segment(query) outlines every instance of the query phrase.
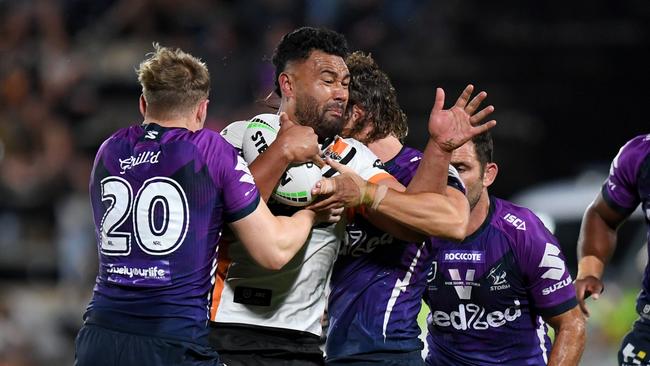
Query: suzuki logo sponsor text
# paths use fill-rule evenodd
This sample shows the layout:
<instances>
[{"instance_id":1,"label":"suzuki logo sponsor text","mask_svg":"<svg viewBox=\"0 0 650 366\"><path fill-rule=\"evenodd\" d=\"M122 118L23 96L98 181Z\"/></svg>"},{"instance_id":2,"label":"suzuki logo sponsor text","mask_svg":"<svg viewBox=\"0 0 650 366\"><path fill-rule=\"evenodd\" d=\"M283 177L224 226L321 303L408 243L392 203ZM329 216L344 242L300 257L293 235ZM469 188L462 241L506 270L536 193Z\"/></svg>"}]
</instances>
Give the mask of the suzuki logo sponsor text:
<instances>
[{"instance_id":1,"label":"suzuki logo sponsor text","mask_svg":"<svg viewBox=\"0 0 650 366\"><path fill-rule=\"evenodd\" d=\"M558 290L567 286L572 283L572 280L571 275L564 280L556 283L542 290L542 296L546 296Z\"/></svg>"},{"instance_id":2,"label":"suzuki logo sponsor text","mask_svg":"<svg viewBox=\"0 0 650 366\"><path fill-rule=\"evenodd\" d=\"M541 278L555 280L559 281L565 273L565 264L563 260L559 257L560 253L560 249L555 245L551 243L546 243L545 251L541 260L538 266L540 268L544 267L549 268L546 272L541 275Z\"/></svg>"},{"instance_id":3,"label":"suzuki logo sponsor text","mask_svg":"<svg viewBox=\"0 0 650 366\"><path fill-rule=\"evenodd\" d=\"M431 315L430 321L437 326L442 327L452 327L458 330L486 330L490 328L498 328L521 317L521 312L520 301L516 299L513 306L508 307L503 311L493 311L488 313L484 307L472 303L466 304L458 304L458 310L447 313L439 310L434 311Z\"/></svg>"}]
</instances>

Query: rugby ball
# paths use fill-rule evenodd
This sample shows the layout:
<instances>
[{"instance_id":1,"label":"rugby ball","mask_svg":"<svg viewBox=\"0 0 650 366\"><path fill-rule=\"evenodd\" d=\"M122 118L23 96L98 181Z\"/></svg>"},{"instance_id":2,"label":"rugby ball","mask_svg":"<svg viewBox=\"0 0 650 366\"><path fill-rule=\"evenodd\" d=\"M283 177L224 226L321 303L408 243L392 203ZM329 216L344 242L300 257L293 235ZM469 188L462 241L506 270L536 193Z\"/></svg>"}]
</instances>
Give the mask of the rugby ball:
<instances>
[{"instance_id":1,"label":"rugby ball","mask_svg":"<svg viewBox=\"0 0 650 366\"><path fill-rule=\"evenodd\" d=\"M311 190L314 186L322 177L320 168L311 162L297 164L292 164L286 169L272 195L273 198L280 203L292 206L305 206L309 204L313 201ZM270 118L259 118L265 115L261 115L248 121L243 137L242 150L244 159L247 163L251 163L260 154L267 149L270 144L276 139L279 128L279 118L275 115L268 115Z\"/></svg>"}]
</instances>

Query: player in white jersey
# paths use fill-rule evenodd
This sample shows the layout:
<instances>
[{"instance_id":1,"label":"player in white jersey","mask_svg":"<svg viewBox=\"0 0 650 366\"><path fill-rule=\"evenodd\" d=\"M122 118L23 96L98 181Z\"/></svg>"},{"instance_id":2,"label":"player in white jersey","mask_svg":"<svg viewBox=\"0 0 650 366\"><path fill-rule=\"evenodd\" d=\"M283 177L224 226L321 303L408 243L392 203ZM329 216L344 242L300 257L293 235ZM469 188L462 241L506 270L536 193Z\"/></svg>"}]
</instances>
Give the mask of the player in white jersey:
<instances>
[{"instance_id":1,"label":"player in white jersey","mask_svg":"<svg viewBox=\"0 0 650 366\"><path fill-rule=\"evenodd\" d=\"M320 321L325 303L325 287L340 242L344 236L344 225L315 228L306 246L280 271L265 271L248 259L246 253L233 243L220 255L214 294L216 304L211 311L213 343L228 365L289 365L322 364L322 354L319 347ZM335 137L341 131L348 94L349 73L343 59L347 54L345 40L337 33L321 29L301 28L284 37L274 55L277 77L278 94L282 95L281 115L261 115L256 117L259 121L276 122L281 117L281 130L275 142L250 165L263 197L267 199L289 163L310 160L320 160L306 141L291 141L300 153L286 148L284 139L287 133L303 134L308 142L310 133L317 136L326 156L348 167L369 183L363 192L348 181L341 181L336 199L371 206L387 193L371 182L387 184L401 191L405 188L381 168L381 162L365 146L354 140ZM437 195L423 199L414 195L402 195L392 189L385 199L385 215L402 224L375 216L387 229L409 238L437 235L450 238L460 238L464 235L469 209L466 199L459 191L457 195ZM460 140L468 138L486 128L470 128L469 117L457 119L440 109L439 115L455 128L464 122ZM447 126L439 134L443 141L459 141L457 129ZM241 123L226 127L224 133L227 140L242 134ZM336 174L336 170L325 168L325 177ZM293 126L293 120L301 122L304 126ZM446 160L442 179L446 182ZM286 206L276 205L275 209L286 209ZM342 204L327 200L334 206Z\"/></svg>"}]
</instances>

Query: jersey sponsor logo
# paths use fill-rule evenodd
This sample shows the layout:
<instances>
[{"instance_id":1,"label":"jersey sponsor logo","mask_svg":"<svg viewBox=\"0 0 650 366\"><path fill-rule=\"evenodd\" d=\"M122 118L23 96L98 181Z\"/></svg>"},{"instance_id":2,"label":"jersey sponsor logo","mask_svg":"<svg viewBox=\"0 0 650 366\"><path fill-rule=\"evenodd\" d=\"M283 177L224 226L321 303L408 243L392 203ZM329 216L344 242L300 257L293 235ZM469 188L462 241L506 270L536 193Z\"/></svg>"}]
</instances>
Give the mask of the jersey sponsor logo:
<instances>
[{"instance_id":1,"label":"jersey sponsor logo","mask_svg":"<svg viewBox=\"0 0 650 366\"><path fill-rule=\"evenodd\" d=\"M456 292L460 299L467 300L471 299L471 294L472 286L480 286L479 283L474 282L475 269L469 269L466 271L464 280L461 280L460 274L458 269L448 269L452 281L446 281L444 285L449 285L453 286Z\"/></svg>"},{"instance_id":2,"label":"jersey sponsor logo","mask_svg":"<svg viewBox=\"0 0 650 366\"><path fill-rule=\"evenodd\" d=\"M621 351L623 358L623 366L632 365L638 365L645 364L647 355L647 352L640 350L635 353L635 347L632 343L627 343Z\"/></svg>"},{"instance_id":3,"label":"jersey sponsor logo","mask_svg":"<svg viewBox=\"0 0 650 366\"><path fill-rule=\"evenodd\" d=\"M453 263L465 262L476 263L484 263L484 257L485 251L457 250L447 250L443 252L443 261Z\"/></svg>"},{"instance_id":4,"label":"jersey sponsor logo","mask_svg":"<svg viewBox=\"0 0 650 366\"><path fill-rule=\"evenodd\" d=\"M373 164L373 167L378 168L379 168L383 169L384 165L382 161L380 159L376 159Z\"/></svg>"},{"instance_id":5,"label":"jersey sponsor logo","mask_svg":"<svg viewBox=\"0 0 650 366\"><path fill-rule=\"evenodd\" d=\"M490 291L504 290L510 288L510 284L506 281L507 272L503 269L500 268L501 264L500 264L490 270L488 277L492 280L492 284L490 287Z\"/></svg>"},{"instance_id":6,"label":"jersey sponsor logo","mask_svg":"<svg viewBox=\"0 0 650 366\"><path fill-rule=\"evenodd\" d=\"M559 281L562 277L565 272L565 264L563 260L559 257L560 249L555 245L551 243L546 243L545 251L541 260L538 266L540 268L549 268L546 272L541 275L541 278L555 280Z\"/></svg>"},{"instance_id":7,"label":"jersey sponsor logo","mask_svg":"<svg viewBox=\"0 0 650 366\"><path fill-rule=\"evenodd\" d=\"M569 275L566 279L556 283L542 290L542 295L545 296L549 295L558 290L567 286L572 283L572 279Z\"/></svg>"},{"instance_id":8,"label":"jersey sponsor logo","mask_svg":"<svg viewBox=\"0 0 650 366\"><path fill-rule=\"evenodd\" d=\"M135 166L147 163L152 164L158 164L159 160L160 151L156 152L151 151L147 151L141 153L136 156L130 156L125 159L120 159L118 158L121 170L120 175L125 174L126 170L132 169ZM157 132L155 131L146 131L149 132Z\"/></svg>"},{"instance_id":9,"label":"jersey sponsor logo","mask_svg":"<svg viewBox=\"0 0 650 366\"><path fill-rule=\"evenodd\" d=\"M146 131L145 139L155 140L158 136L159 132L154 130L148 130L150 131Z\"/></svg>"},{"instance_id":10,"label":"jersey sponsor logo","mask_svg":"<svg viewBox=\"0 0 650 366\"><path fill-rule=\"evenodd\" d=\"M104 269L107 275L107 281L119 284L129 284L143 286L159 285L162 283L171 283L171 274L169 266L169 261L165 260L160 260L157 264L150 261L140 263L136 262L111 263L103 264Z\"/></svg>"},{"instance_id":11,"label":"jersey sponsor logo","mask_svg":"<svg viewBox=\"0 0 650 366\"><path fill-rule=\"evenodd\" d=\"M507 213L503 218L505 221L513 225L517 230L521 230L525 231L526 229L526 222L514 215L510 213Z\"/></svg>"},{"instance_id":12,"label":"jersey sponsor logo","mask_svg":"<svg viewBox=\"0 0 650 366\"><path fill-rule=\"evenodd\" d=\"M495 311L489 312L483 307L479 305L471 303L467 304L458 304L458 310L447 313L439 310L434 311L431 315L431 322L439 327L452 327L457 330L486 330L490 328L497 328L514 321L521 316L520 300L515 299L513 306L508 307L503 311Z\"/></svg>"},{"instance_id":13,"label":"jersey sponsor logo","mask_svg":"<svg viewBox=\"0 0 650 366\"><path fill-rule=\"evenodd\" d=\"M344 244L339 253L339 255L348 255L356 257L372 252L376 247L392 243L394 239L392 235L385 233L381 235L368 236L362 229L354 229L349 226L346 230L348 242Z\"/></svg>"}]
</instances>

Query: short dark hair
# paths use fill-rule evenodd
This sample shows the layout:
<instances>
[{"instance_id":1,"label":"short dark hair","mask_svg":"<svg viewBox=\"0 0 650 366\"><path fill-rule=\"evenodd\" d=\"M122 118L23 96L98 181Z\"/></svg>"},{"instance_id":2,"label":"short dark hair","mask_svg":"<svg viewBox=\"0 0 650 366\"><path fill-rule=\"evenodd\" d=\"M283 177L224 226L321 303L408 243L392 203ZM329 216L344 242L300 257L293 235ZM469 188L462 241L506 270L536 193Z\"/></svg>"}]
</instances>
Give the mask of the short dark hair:
<instances>
[{"instance_id":1,"label":"short dark hair","mask_svg":"<svg viewBox=\"0 0 650 366\"><path fill-rule=\"evenodd\" d=\"M492 136L490 131L487 131L472 138L474 145L477 158L480 164L482 174L486 164L493 162L493 141Z\"/></svg>"},{"instance_id":2,"label":"short dark hair","mask_svg":"<svg viewBox=\"0 0 650 366\"><path fill-rule=\"evenodd\" d=\"M345 58L349 52L347 42L344 36L334 31L323 28L301 27L283 36L275 50L272 59L275 69L275 91L279 96L281 93L278 78L280 74L285 70L286 65L289 61L300 60L306 60L310 55L313 50L319 50L327 54L339 56Z\"/></svg>"},{"instance_id":3,"label":"short dark hair","mask_svg":"<svg viewBox=\"0 0 650 366\"><path fill-rule=\"evenodd\" d=\"M368 123L372 123L373 128L364 143L369 143L383 138L391 134L403 141L408 133L407 117L400 107L397 99L396 92L389 78L379 67L371 55L356 51L346 58L346 63L350 72L351 78L349 92L348 113L354 105L358 105L365 113L364 118L356 123L352 130L352 136L361 131Z\"/></svg>"}]
</instances>

